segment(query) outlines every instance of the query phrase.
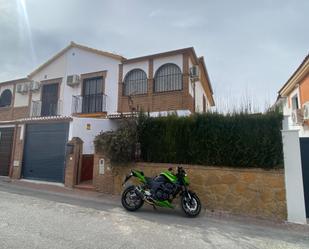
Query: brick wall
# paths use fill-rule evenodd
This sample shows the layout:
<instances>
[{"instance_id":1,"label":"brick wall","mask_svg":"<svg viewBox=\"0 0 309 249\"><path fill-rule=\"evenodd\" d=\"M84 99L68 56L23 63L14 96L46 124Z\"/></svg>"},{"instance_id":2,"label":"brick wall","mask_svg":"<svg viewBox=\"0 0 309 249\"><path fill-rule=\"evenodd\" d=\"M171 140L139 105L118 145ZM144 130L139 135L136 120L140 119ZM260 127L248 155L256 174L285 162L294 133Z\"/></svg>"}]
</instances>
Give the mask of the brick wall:
<instances>
[{"instance_id":1,"label":"brick wall","mask_svg":"<svg viewBox=\"0 0 309 249\"><path fill-rule=\"evenodd\" d=\"M10 107L0 108L0 121L10 121L18 119L23 118L29 117L29 107L27 106L25 107L14 107L16 108Z\"/></svg>"},{"instance_id":2,"label":"brick wall","mask_svg":"<svg viewBox=\"0 0 309 249\"><path fill-rule=\"evenodd\" d=\"M284 174L282 170L243 169L182 165L187 171L190 181L190 188L196 192L201 199L203 207L208 210L221 211L234 214L238 214L276 220L286 220L287 215L284 178ZM133 165L112 166L104 175L98 175L98 160L104 156L96 154L94 162L94 180L95 186L98 191L117 195L122 192L122 181L132 168L142 170L146 176L154 176L171 167L175 167L178 165L168 164L140 163Z\"/></svg>"},{"instance_id":3,"label":"brick wall","mask_svg":"<svg viewBox=\"0 0 309 249\"><path fill-rule=\"evenodd\" d=\"M185 110L189 110L193 113L193 100L192 96L188 95L186 96L183 91L170 91L172 92L156 93L149 97L147 94L143 95L134 96L132 97L133 105L136 110L142 110L146 112L158 112L162 111ZM119 107L119 112L130 112L128 101L128 97L124 96L120 96Z\"/></svg>"},{"instance_id":4,"label":"brick wall","mask_svg":"<svg viewBox=\"0 0 309 249\"><path fill-rule=\"evenodd\" d=\"M108 159L103 156L99 154L95 154L94 157L93 178L93 184L97 191L102 192L108 194L116 194L115 183L116 177L115 173L110 166L110 163ZM106 167L105 168L104 174L100 174L99 171L99 160L101 159L104 158Z\"/></svg>"}]
</instances>

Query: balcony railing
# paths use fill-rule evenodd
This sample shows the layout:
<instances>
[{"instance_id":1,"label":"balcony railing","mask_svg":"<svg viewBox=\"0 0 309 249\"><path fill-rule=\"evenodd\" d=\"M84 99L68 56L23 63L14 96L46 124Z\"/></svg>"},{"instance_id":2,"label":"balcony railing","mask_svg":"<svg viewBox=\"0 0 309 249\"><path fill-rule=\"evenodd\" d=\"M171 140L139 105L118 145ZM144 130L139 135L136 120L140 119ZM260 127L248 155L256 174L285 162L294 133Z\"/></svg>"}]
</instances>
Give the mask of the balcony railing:
<instances>
[{"instance_id":1,"label":"balcony railing","mask_svg":"<svg viewBox=\"0 0 309 249\"><path fill-rule=\"evenodd\" d=\"M82 95L74 96L73 95L72 102L72 113L75 114L83 114L96 113L107 112L106 104L106 100L107 96L104 94L89 94L91 95L87 95L81 96Z\"/></svg>"},{"instance_id":2,"label":"balcony railing","mask_svg":"<svg viewBox=\"0 0 309 249\"><path fill-rule=\"evenodd\" d=\"M38 100L39 101L32 101L31 110L30 116L33 117L52 116L59 116L61 113L62 102L59 99L57 103L43 103L42 105L42 101Z\"/></svg>"}]
</instances>

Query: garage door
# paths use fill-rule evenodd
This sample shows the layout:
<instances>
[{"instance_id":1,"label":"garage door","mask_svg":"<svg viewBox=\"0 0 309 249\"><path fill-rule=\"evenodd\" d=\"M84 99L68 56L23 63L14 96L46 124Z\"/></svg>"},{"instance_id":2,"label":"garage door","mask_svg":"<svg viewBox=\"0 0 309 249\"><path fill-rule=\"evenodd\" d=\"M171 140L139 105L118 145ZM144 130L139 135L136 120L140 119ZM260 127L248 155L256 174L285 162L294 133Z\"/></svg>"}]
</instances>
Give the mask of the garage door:
<instances>
[{"instance_id":1,"label":"garage door","mask_svg":"<svg viewBox=\"0 0 309 249\"><path fill-rule=\"evenodd\" d=\"M9 174L9 170L11 158L11 149L12 151L13 138L14 128L0 128L0 175L3 176L8 176Z\"/></svg>"},{"instance_id":2,"label":"garage door","mask_svg":"<svg viewBox=\"0 0 309 249\"><path fill-rule=\"evenodd\" d=\"M65 158L65 149L68 137L69 123L55 123L53 124L29 124L26 128L26 137L24 149L24 157L22 174L24 178L29 179L59 182L64 182Z\"/></svg>"}]
</instances>

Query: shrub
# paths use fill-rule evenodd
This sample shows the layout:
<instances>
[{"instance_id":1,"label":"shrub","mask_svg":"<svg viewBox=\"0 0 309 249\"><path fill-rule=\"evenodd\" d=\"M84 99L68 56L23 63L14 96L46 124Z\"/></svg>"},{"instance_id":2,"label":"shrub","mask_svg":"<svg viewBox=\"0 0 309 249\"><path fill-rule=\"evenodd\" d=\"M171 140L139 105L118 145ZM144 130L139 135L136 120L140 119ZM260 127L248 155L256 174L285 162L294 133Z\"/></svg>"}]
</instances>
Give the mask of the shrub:
<instances>
[{"instance_id":1,"label":"shrub","mask_svg":"<svg viewBox=\"0 0 309 249\"><path fill-rule=\"evenodd\" d=\"M113 162L119 162L123 163L133 161L135 152L135 147L137 143L137 125L135 120L131 119L124 119L121 124L118 130L114 131L103 132L96 136L94 141L96 152L102 153L108 157Z\"/></svg>"},{"instance_id":2,"label":"shrub","mask_svg":"<svg viewBox=\"0 0 309 249\"><path fill-rule=\"evenodd\" d=\"M225 115L214 113L198 114L187 117L179 117L175 115L164 117L152 118L143 116L139 120L138 133L141 146L142 159L147 162L193 164L220 166L245 167L256 167L267 168L282 167L283 163L281 129L282 115L274 112L263 114L231 114Z\"/></svg>"}]
</instances>

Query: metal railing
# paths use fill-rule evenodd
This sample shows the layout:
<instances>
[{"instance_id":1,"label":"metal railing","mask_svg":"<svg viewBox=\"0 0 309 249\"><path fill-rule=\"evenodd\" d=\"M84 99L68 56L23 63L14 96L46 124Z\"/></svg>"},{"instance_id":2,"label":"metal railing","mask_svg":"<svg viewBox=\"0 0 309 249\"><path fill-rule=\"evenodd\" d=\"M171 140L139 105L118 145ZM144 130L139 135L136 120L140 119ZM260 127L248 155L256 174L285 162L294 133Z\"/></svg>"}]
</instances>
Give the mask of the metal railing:
<instances>
[{"instance_id":1,"label":"metal railing","mask_svg":"<svg viewBox=\"0 0 309 249\"><path fill-rule=\"evenodd\" d=\"M61 115L61 113L62 101L58 100L57 103L44 103L42 106L42 101L40 100L36 101L32 101L31 107L31 111L30 116L33 117L52 116L57 116Z\"/></svg>"},{"instance_id":2,"label":"metal railing","mask_svg":"<svg viewBox=\"0 0 309 249\"><path fill-rule=\"evenodd\" d=\"M73 96L72 99L72 113L75 114L100 113L98 112L107 112L106 104L106 100L107 96L104 94L90 94L88 95L83 95Z\"/></svg>"}]
</instances>

